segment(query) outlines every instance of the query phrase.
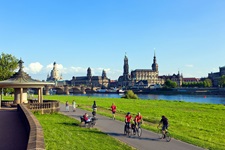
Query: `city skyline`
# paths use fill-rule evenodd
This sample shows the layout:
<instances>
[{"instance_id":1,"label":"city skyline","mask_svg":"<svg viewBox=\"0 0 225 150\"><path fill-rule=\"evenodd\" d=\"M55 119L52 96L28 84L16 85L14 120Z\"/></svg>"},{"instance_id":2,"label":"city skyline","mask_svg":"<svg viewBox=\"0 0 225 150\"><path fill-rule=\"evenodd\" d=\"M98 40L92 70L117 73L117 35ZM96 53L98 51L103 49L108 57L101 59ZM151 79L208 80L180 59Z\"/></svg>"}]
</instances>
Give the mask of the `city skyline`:
<instances>
[{"instance_id":1,"label":"city skyline","mask_svg":"<svg viewBox=\"0 0 225 150\"><path fill-rule=\"evenodd\" d=\"M58 70L62 73L63 79L68 80L72 79L72 76L86 76L88 66L92 69L92 75L101 75L103 68L106 72L108 77L113 80L117 80L119 76L123 74L123 60L126 52L129 61L129 71L137 69L151 69L155 50L158 66L159 64L159 75L171 75L180 71L186 77L207 77L209 72L218 72L220 67L224 66L225 44L225 9L224 11L225 1L218 0L213 2L204 0L194 1L179 1L175 0L167 1L138 1L132 0L116 1L86 1L16 1L12 2L4 1L0 1L0 52L11 54L24 61L24 70L36 79L45 81L53 66L54 61L58 64Z\"/></svg>"}]
</instances>

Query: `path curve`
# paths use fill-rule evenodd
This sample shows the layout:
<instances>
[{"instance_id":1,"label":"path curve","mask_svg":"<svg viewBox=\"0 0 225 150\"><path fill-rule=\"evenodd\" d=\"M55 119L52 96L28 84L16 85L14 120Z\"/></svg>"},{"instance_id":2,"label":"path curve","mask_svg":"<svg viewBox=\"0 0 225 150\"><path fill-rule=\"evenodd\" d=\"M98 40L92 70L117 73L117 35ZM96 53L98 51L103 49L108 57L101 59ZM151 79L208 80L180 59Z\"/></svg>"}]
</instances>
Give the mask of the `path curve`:
<instances>
[{"instance_id":1,"label":"path curve","mask_svg":"<svg viewBox=\"0 0 225 150\"><path fill-rule=\"evenodd\" d=\"M130 138L124 135L123 132L124 123L120 121L114 120L111 119L111 118L100 115L97 114L97 119L98 117L96 128L97 128L101 131L113 137L118 139L123 142L139 150L203 150L203 148L198 147L178 140L172 139L169 143L164 140L159 139L157 134L153 132L143 129L141 139L136 136L131 136ZM69 116L76 119L80 121L80 116L82 116L86 111L90 117L91 113L91 112L76 108L76 112L72 112L72 107L70 107L70 111L66 112L64 104L60 104L60 112L65 115Z\"/></svg>"}]
</instances>

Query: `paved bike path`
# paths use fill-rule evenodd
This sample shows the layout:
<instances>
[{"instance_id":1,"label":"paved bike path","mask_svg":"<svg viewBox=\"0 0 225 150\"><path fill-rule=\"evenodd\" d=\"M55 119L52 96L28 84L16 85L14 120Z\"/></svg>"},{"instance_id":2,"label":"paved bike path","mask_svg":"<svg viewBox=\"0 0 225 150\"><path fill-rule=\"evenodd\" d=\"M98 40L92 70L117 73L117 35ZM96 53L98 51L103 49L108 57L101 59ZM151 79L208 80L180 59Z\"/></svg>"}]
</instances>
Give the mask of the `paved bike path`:
<instances>
[{"instance_id":1,"label":"paved bike path","mask_svg":"<svg viewBox=\"0 0 225 150\"><path fill-rule=\"evenodd\" d=\"M1 108L0 111L0 150L26 150L28 141L28 137L29 138L23 123L16 109L5 109Z\"/></svg>"},{"instance_id":2,"label":"paved bike path","mask_svg":"<svg viewBox=\"0 0 225 150\"><path fill-rule=\"evenodd\" d=\"M193 145L180 141L173 139L172 138L170 142L166 142L164 139L159 139L159 138L157 134L147 130L143 129L142 130L142 135L139 139L138 137L133 135L130 137L125 136L123 133L124 127L124 123L120 121L114 120L108 117L102 116L97 114L97 119L98 117L97 123L95 127L99 129L101 131L113 137L118 139L123 142L139 150L203 150L203 148L197 147ZM66 112L64 104L60 104L60 111L61 113L76 119L80 121L80 116L84 115L85 111L86 112L91 116L92 116L91 112L76 108L76 112L72 112L72 107L70 107L70 111Z\"/></svg>"}]
</instances>

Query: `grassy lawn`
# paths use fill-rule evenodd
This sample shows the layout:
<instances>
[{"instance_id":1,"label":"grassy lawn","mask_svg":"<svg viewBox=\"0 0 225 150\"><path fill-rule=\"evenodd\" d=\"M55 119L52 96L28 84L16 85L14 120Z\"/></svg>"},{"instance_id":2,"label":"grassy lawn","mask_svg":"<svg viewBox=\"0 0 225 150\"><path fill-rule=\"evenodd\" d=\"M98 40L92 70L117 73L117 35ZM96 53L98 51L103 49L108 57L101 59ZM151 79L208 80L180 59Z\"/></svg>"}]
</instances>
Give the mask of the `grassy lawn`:
<instances>
[{"instance_id":1,"label":"grassy lawn","mask_svg":"<svg viewBox=\"0 0 225 150\"><path fill-rule=\"evenodd\" d=\"M64 103L67 101L71 104L74 99L79 106L79 107L90 111L94 100L96 101L98 108L98 113L108 116L111 116L110 107L113 101L117 107L117 114L116 118L122 121L124 120L124 115L129 111L134 116L137 112L141 112L144 119L144 123L142 127L153 131L157 131L157 125L162 115L165 115L169 120L170 125L169 129L173 137L181 140L204 148L222 150L225 146L225 124L225 105L206 104L183 102L174 101L152 100L130 100L118 98L104 98L77 96L63 96L56 95L52 96L44 96L44 99L53 100L59 100Z\"/></svg>"},{"instance_id":2,"label":"grassy lawn","mask_svg":"<svg viewBox=\"0 0 225 150\"><path fill-rule=\"evenodd\" d=\"M35 114L35 115L39 121L43 128L45 141L46 150L94 150L98 149L117 150L131 150L132 148L113 138L93 128L90 129L82 127L79 127L79 121L76 121L76 120L61 114L44 114L46 115Z\"/></svg>"}]
</instances>

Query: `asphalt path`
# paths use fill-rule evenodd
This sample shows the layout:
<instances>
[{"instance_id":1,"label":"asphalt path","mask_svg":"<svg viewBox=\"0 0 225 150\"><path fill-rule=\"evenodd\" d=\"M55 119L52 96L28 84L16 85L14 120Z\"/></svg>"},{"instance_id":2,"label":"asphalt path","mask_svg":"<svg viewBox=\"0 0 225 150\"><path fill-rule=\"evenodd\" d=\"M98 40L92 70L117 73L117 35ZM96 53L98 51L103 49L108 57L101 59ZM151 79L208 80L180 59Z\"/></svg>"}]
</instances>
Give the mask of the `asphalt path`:
<instances>
[{"instance_id":1,"label":"asphalt path","mask_svg":"<svg viewBox=\"0 0 225 150\"><path fill-rule=\"evenodd\" d=\"M5 109L1 108L0 111L0 150L26 150L28 141L28 135L25 128L23 123L21 119L20 118L19 113L15 110L17 109Z\"/></svg>"},{"instance_id":2,"label":"asphalt path","mask_svg":"<svg viewBox=\"0 0 225 150\"><path fill-rule=\"evenodd\" d=\"M159 137L156 133L143 129L142 130L142 134L140 138L134 135L131 135L131 137L127 137L127 136L123 134L124 130L124 124L126 123L116 120L114 120L111 118L96 114L97 119L98 117L97 124L94 126L97 128L101 131L133 147L139 150L203 150L203 148L197 147L193 145L177 140L173 139L172 138L170 142L168 142L167 143L165 139L159 139ZM88 113L90 117L91 116L92 116L91 112L77 108L75 113L72 111L72 107L70 105L70 111L66 112L65 106L64 104L60 104L60 112L65 115L69 116L78 120L80 120L80 116L84 116L84 113Z\"/></svg>"}]
</instances>

